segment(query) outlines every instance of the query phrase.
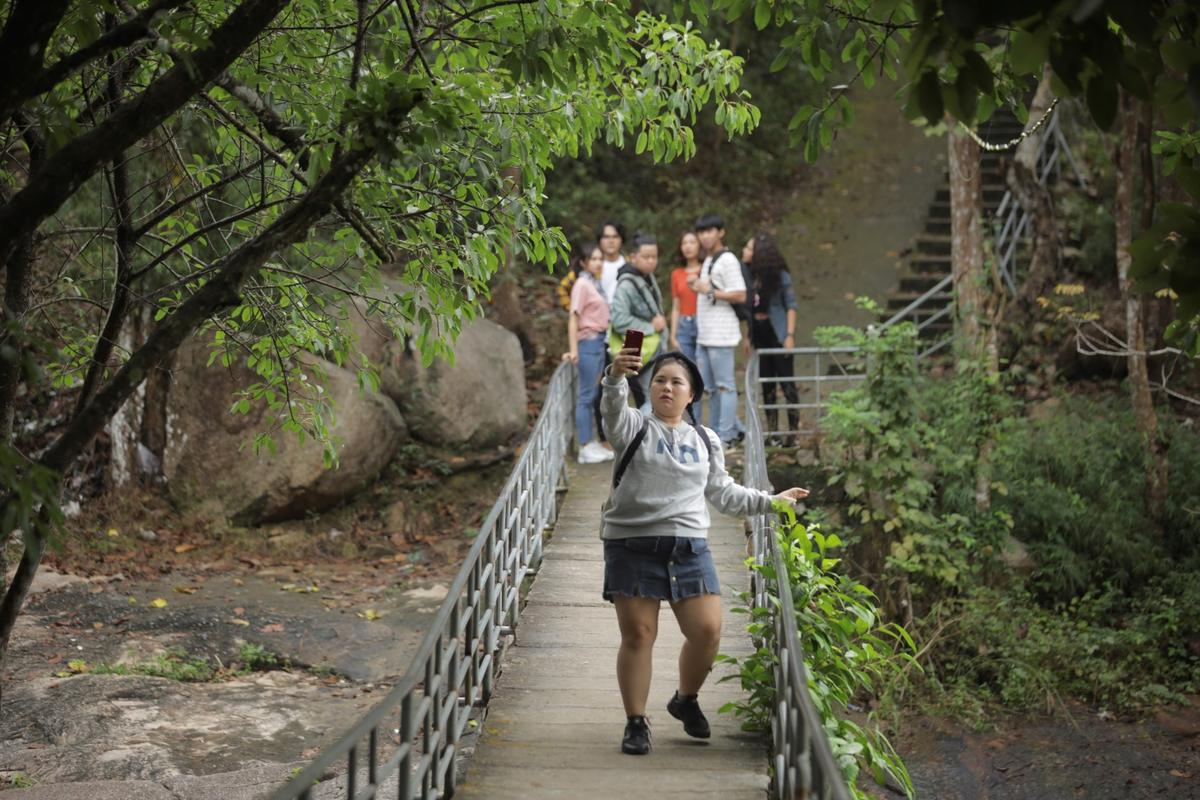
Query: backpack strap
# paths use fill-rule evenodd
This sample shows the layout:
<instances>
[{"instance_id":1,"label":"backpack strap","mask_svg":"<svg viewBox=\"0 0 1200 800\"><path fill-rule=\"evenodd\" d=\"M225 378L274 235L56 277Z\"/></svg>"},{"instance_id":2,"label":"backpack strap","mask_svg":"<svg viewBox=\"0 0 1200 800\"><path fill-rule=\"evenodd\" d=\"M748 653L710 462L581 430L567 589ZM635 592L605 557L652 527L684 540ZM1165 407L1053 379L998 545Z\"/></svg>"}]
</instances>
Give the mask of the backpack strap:
<instances>
[{"instance_id":1,"label":"backpack strap","mask_svg":"<svg viewBox=\"0 0 1200 800\"><path fill-rule=\"evenodd\" d=\"M641 427L622 455L614 470L612 485L614 492L630 464L634 455L644 439L648 428L648 418L644 417ZM692 425L699 436L708 456L711 466L711 443L704 429L698 424L693 422Z\"/></svg>"},{"instance_id":2,"label":"backpack strap","mask_svg":"<svg viewBox=\"0 0 1200 800\"><path fill-rule=\"evenodd\" d=\"M615 491L632 460L632 459L645 437L648 427L648 418L643 417L642 425L638 432L623 453L621 458L614 470L612 481L612 488Z\"/></svg>"},{"instance_id":3,"label":"backpack strap","mask_svg":"<svg viewBox=\"0 0 1200 800\"><path fill-rule=\"evenodd\" d=\"M618 285L623 281L627 280L632 281L643 305L649 313L651 317L663 313L661 303L656 301L652 293L648 298L647 294L650 290L639 284L645 282L644 279L640 279L636 276L627 273L618 276Z\"/></svg>"},{"instance_id":4,"label":"backpack strap","mask_svg":"<svg viewBox=\"0 0 1200 800\"><path fill-rule=\"evenodd\" d=\"M692 425L698 434L711 461L711 443L705 431L698 423L692 422Z\"/></svg>"}]
</instances>

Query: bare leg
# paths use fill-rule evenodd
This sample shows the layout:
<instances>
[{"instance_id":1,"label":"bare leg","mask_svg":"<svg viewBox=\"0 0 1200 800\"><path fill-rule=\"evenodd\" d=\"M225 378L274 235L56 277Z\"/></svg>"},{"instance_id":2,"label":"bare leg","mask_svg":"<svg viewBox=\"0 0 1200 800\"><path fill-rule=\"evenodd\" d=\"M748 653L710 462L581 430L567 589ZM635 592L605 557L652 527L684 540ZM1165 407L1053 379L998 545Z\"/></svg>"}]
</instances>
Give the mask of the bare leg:
<instances>
[{"instance_id":1,"label":"bare leg","mask_svg":"<svg viewBox=\"0 0 1200 800\"><path fill-rule=\"evenodd\" d=\"M617 676L626 716L644 715L651 681L653 646L657 635L660 600L652 598L618 596L614 600L621 636L621 642L617 657Z\"/></svg>"},{"instance_id":2,"label":"bare leg","mask_svg":"<svg viewBox=\"0 0 1200 800\"><path fill-rule=\"evenodd\" d=\"M671 605L685 639L679 658L679 692L681 696L698 694L710 672L719 647L721 628L721 599L719 595L707 594L680 601Z\"/></svg>"}]
</instances>

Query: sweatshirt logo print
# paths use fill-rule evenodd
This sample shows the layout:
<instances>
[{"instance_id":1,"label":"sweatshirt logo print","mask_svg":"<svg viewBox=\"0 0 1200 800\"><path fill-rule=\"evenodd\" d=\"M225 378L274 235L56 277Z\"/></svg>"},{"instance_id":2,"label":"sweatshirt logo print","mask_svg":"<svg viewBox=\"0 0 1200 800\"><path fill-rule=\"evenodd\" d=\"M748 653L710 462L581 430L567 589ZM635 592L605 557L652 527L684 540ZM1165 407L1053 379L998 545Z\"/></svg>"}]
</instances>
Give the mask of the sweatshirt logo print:
<instances>
[{"instance_id":1,"label":"sweatshirt logo print","mask_svg":"<svg viewBox=\"0 0 1200 800\"><path fill-rule=\"evenodd\" d=\"M700 457L698 451L693 447L686 445L679 445L677 454L673 445L669 445L664 439L659 439L656 451L656 454L660 455L665 454L669 455L680 464L685 464L689 462L689 457L691 463L700 463Z\"/></svg>"}]
</instances>

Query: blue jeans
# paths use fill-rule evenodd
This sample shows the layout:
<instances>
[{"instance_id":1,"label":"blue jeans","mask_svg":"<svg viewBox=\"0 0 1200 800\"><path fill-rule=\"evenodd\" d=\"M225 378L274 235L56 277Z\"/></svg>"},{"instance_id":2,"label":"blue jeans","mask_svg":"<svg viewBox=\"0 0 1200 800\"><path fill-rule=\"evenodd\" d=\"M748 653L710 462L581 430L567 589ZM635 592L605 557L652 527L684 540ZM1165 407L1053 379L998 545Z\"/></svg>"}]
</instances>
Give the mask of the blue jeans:
<instances>
[{"instance_id":1,"label":"blue jeans","mask_svg":"<svg viewBox=\"0 0 1200 800\"><path fill-rule=\"evenodd\" d=\"M696 343L698 332L695 316L685 316L681 315L678 319L678 326L676 332L676 336L681 352L693 362L697 361L697 347ZM695 421L699 423L702 414L701 405L701 397L697 396L688 408Z\"/></svg>"},{"instance_id":2,"label":"blue jeans","mask_svg":"<svg viewBox=\"0 0 1200 800\"><path fill-rule=\"evenodd\" d=\"M676 332L676 338L679 344L681 352L691 360L696 361L696 344L698 332L695 316L682 316L678 317L678 326Z\"/></svg>"},{"instance_id":3,"label":"blue jeans","mask_svg":"<svg viewBox=\"0 0 1200 800\"><path fill-rule=\"evenodd\" d=\"M737 396L734 372L735 347L716 347L697 345L697 361L706 389L710 392L709 409L709 427L715 431L723 444L727 444L735 440L742 428L737 416Z\"/></svg>"},{"instance_id":4,"label":"blue jeans","mask_svg":"<svg viewBox=\"0 0 1200 800\"><path fill-rule=\"evenodd\" d=\"M581 447L593 440L595 419L593 409L594 402L599 392L599 380L605 364L605 338L603 334L592 338L579 341L577 346L579 356L577 365L579 386L578 396L575 411L575 420L577 440Z\"/></svg>"}]
</instances>

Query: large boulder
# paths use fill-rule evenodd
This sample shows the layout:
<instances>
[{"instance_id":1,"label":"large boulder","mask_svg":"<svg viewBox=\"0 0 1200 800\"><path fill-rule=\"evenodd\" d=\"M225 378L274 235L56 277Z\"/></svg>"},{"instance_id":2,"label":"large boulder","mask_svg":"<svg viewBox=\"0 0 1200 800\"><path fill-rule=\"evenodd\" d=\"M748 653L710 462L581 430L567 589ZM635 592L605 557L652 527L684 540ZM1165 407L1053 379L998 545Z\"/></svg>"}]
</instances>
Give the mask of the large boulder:
<instances>
[{"instance_id":1,"label":"large boulder","mask_svg":"<svg viewBox=\"0 0 1200 800\"><path fill-rule=\"evenodd\" d=\"M238 389L260 379L245 367L206 366L209 347L199 339L187 343L176 356L168 402L167 442L163 459L163 471L173 497L184 506L202 505L242 523L252 523L292 518L336 504L378 476L407 436L405 423L393 400L381 394L361 390L354 372L309 357L328 374L323 391L332 400L336 422L331 434L338 442L339 466L325 469L321 447L310 439L301 444L293 433L275 431L276 453L254 453L251 443L256 432L271 430L277 424L264 404L254 404L248 414L230 413Z\"/></svg>"},{"instance_id":2,"label":"large boulder","mask_svg":"<svg viewBox=\"0 0 1200 800\"><path fill-rule=\"evenodd\" d=\"M518 337L499 325L484 318L466 324L454 345L455 364L436 359L428 368L422 367L418 354L395 352L381 376L382 390L396 400L414 437L434 445L462 445L485 447L504 443L525 432L527 423L527 399L524 376L524 361Z\"/></svg>"}]
</instances>

